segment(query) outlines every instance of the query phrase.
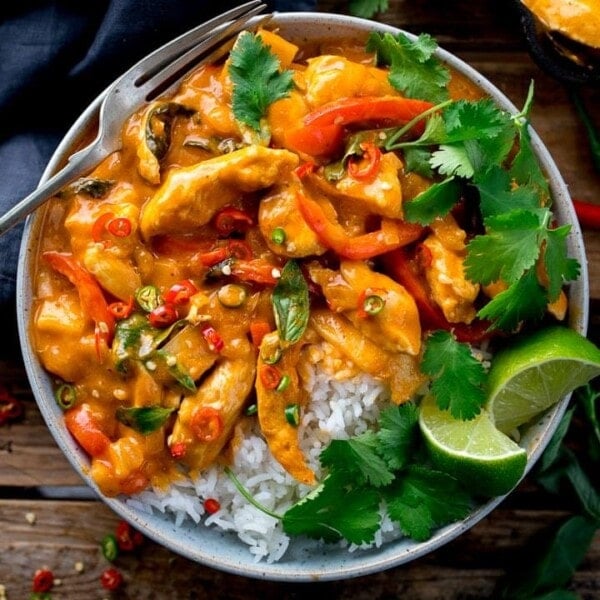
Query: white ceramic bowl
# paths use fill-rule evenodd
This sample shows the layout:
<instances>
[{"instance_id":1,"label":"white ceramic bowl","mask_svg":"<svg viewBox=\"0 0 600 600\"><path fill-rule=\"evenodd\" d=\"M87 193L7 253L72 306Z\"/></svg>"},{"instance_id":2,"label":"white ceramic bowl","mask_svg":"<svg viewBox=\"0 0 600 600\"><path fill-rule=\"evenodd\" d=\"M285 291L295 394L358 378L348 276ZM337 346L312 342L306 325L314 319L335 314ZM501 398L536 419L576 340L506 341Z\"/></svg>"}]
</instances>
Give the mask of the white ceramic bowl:
<instances>
[{"instance_id":1,"label":"white ceramic bowl","mask_svg":"<svg viewBox=\"0 0 600 600\"><path fill-rule=\"evenodd\" d=\"M478 507L464 520L439 529L431 539L420 544L405 538L388 543L377 549L350 553L337 546L326 546L304 539L294 539L284 557L277 563L255 562L247 547L235 537L188 521L178 528L169 517L138 512L117 498L102 498L108 506L150 538L177 553L205 565L236 574L279 581L310 581L344 579L378 572L416 559L438 548L466 531L487 515L501 502L502 498L496 498ZM43 213L43 208L28 220L22 243L18 275L18 322L24 360L31 387L44 418L57 443L81 477L102 497L97 487L87 474L88 459L64 427L62 413L54 399L51 378L42 367L31 345L28 331L31 318L32 290L31 282ZM532 132L533 147L550 181L556 216L561 223L572 223L572 229L568 240L570 255L579 261L582 267L581 277L569 288L570 327L585 335L588 321L588 285L587 266L582 237L566 186L551 157L536 134ZM338 15L315 13L286 13L276 15L274 20L284 37L300 43L322 40L364 36L371 31L398 33L397 29L367 20ZM567 397L528 430L521 443L529 453L528 471L535 462L550 439L568 403ZM100 96L88 108L71 128L56 151L43 176L43 182L60 167L81 138L95 127ZM446 51L438 49L437 56L476 83L505 110L516 114L516 108L496 87L472 68Z\"/></svg>"}]
</instances>

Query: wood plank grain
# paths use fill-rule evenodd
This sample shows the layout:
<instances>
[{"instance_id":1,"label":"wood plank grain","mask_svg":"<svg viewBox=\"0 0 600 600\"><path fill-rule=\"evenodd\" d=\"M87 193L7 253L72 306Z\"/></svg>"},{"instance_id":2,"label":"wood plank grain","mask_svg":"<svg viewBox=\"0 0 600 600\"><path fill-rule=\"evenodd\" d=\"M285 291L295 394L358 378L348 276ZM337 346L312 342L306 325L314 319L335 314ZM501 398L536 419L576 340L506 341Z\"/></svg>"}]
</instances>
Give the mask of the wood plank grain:
<instances>
[{"instance_id":1,"label":"wood plank grain","mask_svg":"<svg viewBox=\"0 0 600 600\"><path fill-rule=\"evenodd\" d=\"M492 598L495 584L518 556L521 547L546 527L559 522L568 514L557 510L539 511L525 510L513 511L500 508L468 532L442 549L413 562L386 572L345 581L323 582L310 586L310 592L340 599L370 600L395 597L418 598L423 600L479 598ZM3 534L0 538L0 582L4 584L9 598L26 598L33 572L41 566L48 566L62 582L53 591L53 600L101 599L106 597L98 582L101 572L109 565L100 552L100 540L116 526L118 519L106 506L98 502L12 501L0 501L0 520L3 524ZM306 584L259 581L216 571L183 558L147 540L138 552L118 557L116 565L124 573L125 587L118 597L124 599L227 598L231 600L261 598L298 598L308 591ZM595 598L600 592L600 533L596 538L571 587L584 600ZM26 513L36 514L36 522L32 526L25 518ZM80 561L84 566L83 572L78 572L74 566Z\"/></svg>"}]
</instances>

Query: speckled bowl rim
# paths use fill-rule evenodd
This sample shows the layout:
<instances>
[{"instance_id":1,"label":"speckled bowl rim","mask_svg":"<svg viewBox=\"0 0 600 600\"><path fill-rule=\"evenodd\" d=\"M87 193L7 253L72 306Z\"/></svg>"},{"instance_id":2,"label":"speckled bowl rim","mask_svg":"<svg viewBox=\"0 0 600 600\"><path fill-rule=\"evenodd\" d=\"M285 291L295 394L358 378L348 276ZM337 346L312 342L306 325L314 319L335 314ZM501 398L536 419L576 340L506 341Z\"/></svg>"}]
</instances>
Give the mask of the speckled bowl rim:
<instances>
[{"instance_id":1,"label":"speckled bowl rim","mask_svg":"<svg viewBox=\"0 0 600 600\"><path fill-rule=\"evenodd\" d=\"M466 519L439 529L431 539L420 544L403 538L369 550L350 552L343 548L303 539L292 540L289 549L278 563L257 562L245 545L234 536L187 520L177 528L173 519L159 514L150 514L133 509L120 498L104 498L88 474L89 461L65 429L61 412L53 398L52 379L43 369L29 339L32 297L31 276L35 268L35 258L44 212L41 208L27 220L19 257L17 288L17 314L19 333L26 372L39 408L57 444L83 479L114 512L134 525L148 537L176 553L206 566L241 576L278 581L308 582L347 579L379 572L407 563L439 548L471 528L501 503L504 497L495 498L479 506ZM585 335L588 321L588 273L583 239L567 188L552 158L536 133L532 131L532 145L548 176L555 203L555 213L560 222L573 224L568 241L570 254L582 264L581 278L570 287L570 327ZM368 20L335 14L294 12L275 14L273 21L285 35L300 43L317 39L353 37L372 31L399 33L399 29ZM102 98L102 93L76 121L56 150L42 177L42 182L60 167L86 132L96 126L98 106ZM528 471L537 460L557 427L569 401L567 396L526 433L522 442L529 452ZM476 70L443 49L438 49L437 56L476 83L504 109L512 113L519 112L506 96Z\"/></svg>"}]
</instances>

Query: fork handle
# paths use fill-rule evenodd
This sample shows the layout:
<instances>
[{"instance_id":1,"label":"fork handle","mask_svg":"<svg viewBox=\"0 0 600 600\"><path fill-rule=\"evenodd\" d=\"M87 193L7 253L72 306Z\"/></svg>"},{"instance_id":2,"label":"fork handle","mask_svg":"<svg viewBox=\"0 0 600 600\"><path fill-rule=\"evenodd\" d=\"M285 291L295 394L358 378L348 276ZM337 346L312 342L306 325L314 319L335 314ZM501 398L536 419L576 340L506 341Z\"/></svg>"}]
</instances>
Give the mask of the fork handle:
<instances>
[{"instance_id":1,"label":"fork handle","mask_svg":"<svg viewBox=\"0 0 600 600\"><path fill-rule=\"evenodd\" d=\"M92 170L104 157L102 149L96 140L86 147L71 156L67 164L53 176L0 217L0 236L24 219L31 213L68 184Z\"/></svg>"}]
</instances>

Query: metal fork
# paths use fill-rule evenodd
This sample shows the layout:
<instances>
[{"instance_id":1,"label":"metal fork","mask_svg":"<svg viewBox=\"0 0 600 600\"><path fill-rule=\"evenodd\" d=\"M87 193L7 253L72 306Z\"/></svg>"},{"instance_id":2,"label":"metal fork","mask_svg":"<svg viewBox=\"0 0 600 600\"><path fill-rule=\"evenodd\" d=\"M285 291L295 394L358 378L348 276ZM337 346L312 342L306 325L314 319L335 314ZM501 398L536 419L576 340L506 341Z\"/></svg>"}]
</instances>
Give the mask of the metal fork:
<instances>
[{"instance_id":1,"label":"metal fork","mask_svg":"<svg viewBox=\"0 0 600 600\"><path fill-rule=\"evenodd\" d=\"M97 137L89 145L73 154L64 167L33 192L0 217L0 235L6 232L71 182L89 172L110 154L121 147L121 128L126 119L144 104L168 92L193 68L204 62L216 60L229 51L230 43L240 31L248 27L249 22L267 7L261 0L251 0L216 17L198 26L156 50L133 66L103 92L104 97L100 105ZM265 14L252 22L252 30L270 18L272 14Z\"/></svg>"}]
</instances>

